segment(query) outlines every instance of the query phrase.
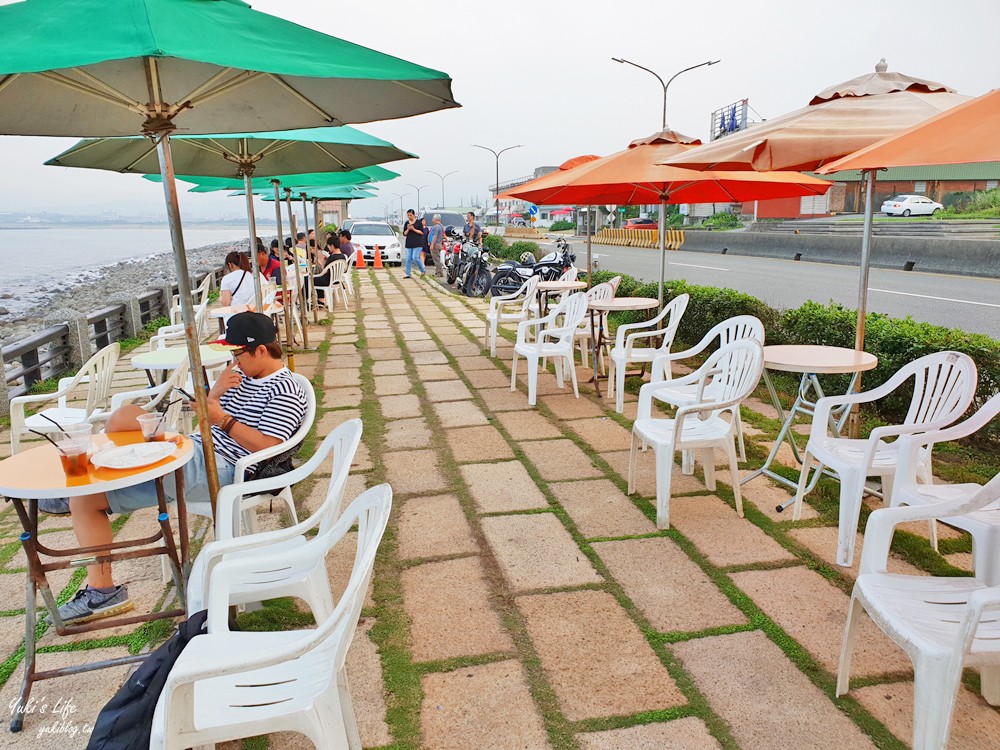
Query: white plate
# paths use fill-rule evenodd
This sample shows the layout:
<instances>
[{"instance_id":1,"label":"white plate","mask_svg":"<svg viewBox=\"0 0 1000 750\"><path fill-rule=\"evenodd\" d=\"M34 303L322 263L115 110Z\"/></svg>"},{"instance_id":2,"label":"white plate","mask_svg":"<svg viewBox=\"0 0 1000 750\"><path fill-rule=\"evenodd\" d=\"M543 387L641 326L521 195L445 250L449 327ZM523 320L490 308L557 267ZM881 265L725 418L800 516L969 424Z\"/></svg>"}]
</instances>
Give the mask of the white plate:
<instances>
[{"instance_id":1,"label":"white plate","mask_svg":"<svg viewBox=\"0 0 1000 750\"><path fill-rule=\"evenodd\" d=\"M95 453L91 459L91 463L97 467L116 469L131 469L146 466L157 462L173 454L178 447L172 442L163 441L165 442L142 443L106 449Z\"/></svg>"}]
</instances>

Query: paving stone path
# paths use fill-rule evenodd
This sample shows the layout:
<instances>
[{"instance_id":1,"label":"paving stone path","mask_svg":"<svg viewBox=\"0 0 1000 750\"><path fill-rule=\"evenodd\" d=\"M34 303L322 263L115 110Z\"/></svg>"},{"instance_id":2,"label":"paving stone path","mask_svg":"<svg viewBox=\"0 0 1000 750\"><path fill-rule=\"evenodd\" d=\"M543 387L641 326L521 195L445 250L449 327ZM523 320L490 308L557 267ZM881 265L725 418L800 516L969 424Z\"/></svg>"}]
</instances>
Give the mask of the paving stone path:
<instances>
[{"instance_id":1,"label":"paving stone path","mask_svg":"<svg viewBox=\"0 0 1000 750\"><path fill-rule=\"evenodd\" d=\"M358 273L357 298L327 326L312 328L320 350L296 355L296 364L321 390L316 440L344 421L360 415L366 429L347 490L348 497L385 480L394 488L394 509L347 665L365 748L648 750L666 748L906 748L912 720L912 671L906 657L871 624L862 629L854 667L855 687L848 699L833 699L834 677L854 570L834 567L836 531L827 514L807 505L798 524L773 510L789 493L761 479L744 487L746 518L737 516L725 471L714 493L676 466L669 532L655 529L652 451L639 456L638 495L625 495L630 426L636 398L627 395L624 417L594 394L580 368L581 399L555 386L552 374L539 377L539 406L529 408L523 380L510 392L511 341L500 340L495 360L483 351L484 302L454 296L430 280L404 280L399 271ZM0 703L6 707L19 684L24 565L11 509L0 509L0 640ZM995 748L1000 716L967 687L961 689L950 748ZM125 678L120 669L43 683L38 693L73 697L83 725ZM156 562L124 569L133 596L149 607L171 598ZM751 468L766 451L771 405L753 399L745 412ZM148 642L150 634L139 629L100 640L76 639L72 647L117 655ZM219 748L307 748L310 743L295 735L275 735ZM0 733L1 747L52 747L32 730L45 723L39 716L17 737ZM316 509L327 480L321 476L295 492L304 513ZM73 663L64 640L45 635L45 664ZM329 563L334 590L343 585L352 550L338 548ZM44 533L70 540L66 519L49 518ZM122 387L135 387L143 376L121 364ZM149 514L132 514L119 536L150 522ZM57 581L67 598L79 579L63 574ZM894 558L891 570L920 573L911 563ZM264 529L281 522L277 512L260 519ZM948 561L967 567L967 555L956 553Z\"/></svg>"}]
</instances>

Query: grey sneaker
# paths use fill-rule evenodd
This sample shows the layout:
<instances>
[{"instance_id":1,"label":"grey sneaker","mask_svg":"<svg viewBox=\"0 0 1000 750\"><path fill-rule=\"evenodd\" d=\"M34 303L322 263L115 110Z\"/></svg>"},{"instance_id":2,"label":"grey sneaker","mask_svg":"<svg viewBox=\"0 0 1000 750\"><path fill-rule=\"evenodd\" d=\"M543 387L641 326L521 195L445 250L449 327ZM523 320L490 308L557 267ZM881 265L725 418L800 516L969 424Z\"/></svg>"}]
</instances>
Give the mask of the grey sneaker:
<instances>
[{"instance_id":1,"label":"grey sneaker","mask_svg":"<svg viewBox=\"0 0 1000 750\"><path fill-rule=\"evenodd\" d=\"M118 585L112 593L105 593L86 587L77 592L72 600L59 607L59 614L65 624L80 624L94 620L111 617L128 612L135 608L129 597L126 586ZM51 618L47 617L48 621L51 625Z\"/></svg>"},{"instance_id":2,"label":"grey sneaker","mask_svg":"<svg viewBox=\"0 0 1000 750\"><path fill-rule=\"evenodd\" d=\"M68 498L52 498L50 499L42 499L38 501L38 506L39 510L51 515L70 515L70 504Z\"/></svg>"}]
</instances>

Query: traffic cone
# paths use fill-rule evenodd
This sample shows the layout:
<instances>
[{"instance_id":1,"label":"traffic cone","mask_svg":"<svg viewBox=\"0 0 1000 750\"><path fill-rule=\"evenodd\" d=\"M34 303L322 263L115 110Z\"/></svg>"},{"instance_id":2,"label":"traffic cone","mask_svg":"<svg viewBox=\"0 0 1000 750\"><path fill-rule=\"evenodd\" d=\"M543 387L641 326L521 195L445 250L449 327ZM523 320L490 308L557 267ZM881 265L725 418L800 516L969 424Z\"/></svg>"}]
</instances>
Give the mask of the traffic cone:
<instances>
[{"instance_id":1,"label":"traffic cone","mask_svg":"<svg viewBox=\"0 0 1000 750\"><path fill-rule=\"evenodd\" d=\"M356 268L365 268L366 264L361 247L359 246L357 251L356 260Z\"/></svg>"},{"instance_id":2,"label":"traffic cone","mask_svg":"<svg viewBox=\"0 0 1000 750\"><path fill-rule=\"evenodd\" d=\"M384 268L381 258L380 250L378 245L376 244L374 248L373 264L372 265L373 269L380 269Z\"/></svg>"}]
</instances>

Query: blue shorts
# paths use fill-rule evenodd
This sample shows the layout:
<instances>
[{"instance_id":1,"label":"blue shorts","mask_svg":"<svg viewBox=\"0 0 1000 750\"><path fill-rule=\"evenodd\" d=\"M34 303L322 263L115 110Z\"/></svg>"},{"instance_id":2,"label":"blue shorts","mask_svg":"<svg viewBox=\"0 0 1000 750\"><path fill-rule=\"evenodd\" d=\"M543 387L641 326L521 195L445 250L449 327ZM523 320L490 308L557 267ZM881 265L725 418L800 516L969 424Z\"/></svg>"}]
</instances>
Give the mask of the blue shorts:
<instances>
[{"instance_id":1,"label":"blue shorts","mask_svg":"<svg viewBox=\"0 0 1000 750\"><path fill-rule=\"evenodd\" d=\"M106 495L110 509L115 513L127 513L138 509L157 506L158 502L154 480L119 490L109 491ZM184 481L184 494L186 503L209 503L208 483L204 452L200 444L196 443L193 448L193 458L183 467ZM232 484L234 479L235 466L220 455L216 454L217 473L220 487ZM176 502L176 487L173 472L164 477L163 484L168 503Z\"/></svg>"}]
</instances>

